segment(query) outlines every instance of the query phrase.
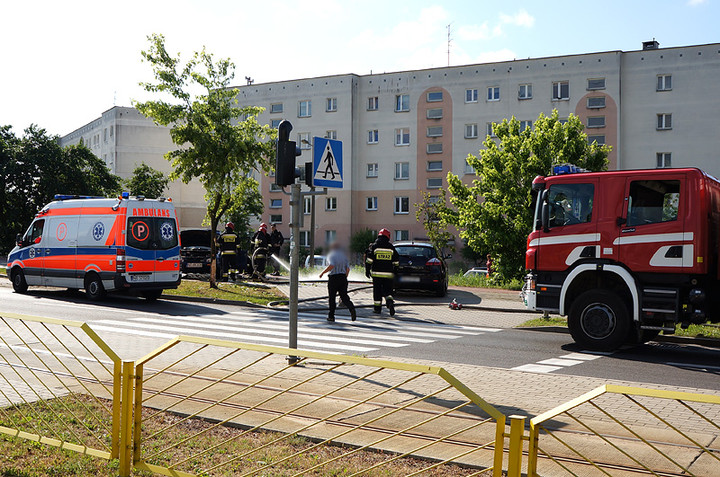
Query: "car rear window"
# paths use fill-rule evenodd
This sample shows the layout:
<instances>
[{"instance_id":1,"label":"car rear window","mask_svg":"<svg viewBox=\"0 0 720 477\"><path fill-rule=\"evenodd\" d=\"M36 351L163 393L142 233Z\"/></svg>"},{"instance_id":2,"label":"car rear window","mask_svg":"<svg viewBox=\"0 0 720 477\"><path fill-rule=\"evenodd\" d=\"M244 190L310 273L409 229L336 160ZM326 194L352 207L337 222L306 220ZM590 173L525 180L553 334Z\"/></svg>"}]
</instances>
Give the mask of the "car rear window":
<instances>
[{"instance_id":1,"label":"car rear window","mask_svg":"<svg viewBox=\"0 0 720 477\"><path fill-rule=\"evenodd\" d=\"M178 241L176 225L174 219L166 218L131 217L128 219L127 236L127 245L139 249L149 249L166 250L178 246Z\"/></svg>"},{"instance_id":2,"label":"car rear window","mask_svg":"<svg viewBox=\"0 0 720 477\"><path fill-rule=\"evenodd\" d=\"M399 255L412 258L419 258L426 259L435 258L436 254L434 249L430 247L416 246L397 246L396 249Z\"/></svg>"}]
</instances>

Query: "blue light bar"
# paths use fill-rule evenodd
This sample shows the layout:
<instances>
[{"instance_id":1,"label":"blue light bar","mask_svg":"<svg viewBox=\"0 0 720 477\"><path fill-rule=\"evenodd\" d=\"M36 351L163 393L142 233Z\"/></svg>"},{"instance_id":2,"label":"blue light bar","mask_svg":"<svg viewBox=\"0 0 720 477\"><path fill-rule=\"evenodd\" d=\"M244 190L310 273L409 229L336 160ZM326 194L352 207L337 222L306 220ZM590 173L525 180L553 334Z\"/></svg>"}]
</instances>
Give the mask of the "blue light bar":
<instances>
[{"instance_id":1,"label":"blue light bar","mask_svg":"<svg viewBox=\"0 0 720 477\"><path fill-rule=\"evenodd\" d=\"M572 164L562 164L560 165L553 166L553 175L559 175L580 173L591 172L585 169Z\"/></svg>"},{"instance_id":2,"label":"blue light bar","mask_svg":"<svg viewBox=\"0 0 720 477\"><path fill-rule=\"evenodd\" d=\"M60 200L81 199L103 199L106 197L96 196L90 196L74 195L60 194L56 194L53 198L53 200Z\"/></svg>"},{"instance_id":3,"label":"blue light bar","mask_svg":"<svg viewBox=\"0 0 720 477\"><path fill-rule=\"evenodd\" d=\"M124 199L128 199L130 195L130 193L128 192L122 192L121 197Z\"/></svg>"}]
</instances>

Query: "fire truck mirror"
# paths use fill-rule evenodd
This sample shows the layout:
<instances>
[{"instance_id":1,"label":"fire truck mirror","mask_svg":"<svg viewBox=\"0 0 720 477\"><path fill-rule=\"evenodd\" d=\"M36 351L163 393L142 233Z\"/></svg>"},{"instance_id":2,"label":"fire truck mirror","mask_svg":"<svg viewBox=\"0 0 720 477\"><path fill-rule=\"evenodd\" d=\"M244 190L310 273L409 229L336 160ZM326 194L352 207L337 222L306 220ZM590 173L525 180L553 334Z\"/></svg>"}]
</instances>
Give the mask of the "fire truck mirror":
<instances>
[{"instance_id":1,"label":"fire truck mirror","mask_svg":"<svg viewBox=\"0 0 720 477\"><path fill-rule=\"evenodd\" d=\"M541 206L542 206L541 213L541 219L543 230L546 234L550 229L549 225L550 219L550 211L549 207L548 198L549 191L550 190L546 189L542 191L541 201L542 199Z\"/></svg>"}]
</instances>

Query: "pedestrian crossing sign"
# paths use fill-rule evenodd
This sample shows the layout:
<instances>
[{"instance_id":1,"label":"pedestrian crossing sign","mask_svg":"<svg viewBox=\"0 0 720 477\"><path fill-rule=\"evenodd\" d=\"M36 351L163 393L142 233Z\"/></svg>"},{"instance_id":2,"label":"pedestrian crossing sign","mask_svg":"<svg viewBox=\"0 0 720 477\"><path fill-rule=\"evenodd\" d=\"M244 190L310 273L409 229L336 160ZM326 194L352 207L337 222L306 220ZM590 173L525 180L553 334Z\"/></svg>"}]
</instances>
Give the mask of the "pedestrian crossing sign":
<instances>
[{"instance_id":1,"label":"pedestrian crossing sign","mask_svg":"<svg viewBox=\"0 0 720 477\"><path fill-rule=\"evenodd\" d=\"M313 184L317 186L331 188L343 188L343 183L342 142L325 138L317 137L313 137Z\"/></svg>"}]
</instances>

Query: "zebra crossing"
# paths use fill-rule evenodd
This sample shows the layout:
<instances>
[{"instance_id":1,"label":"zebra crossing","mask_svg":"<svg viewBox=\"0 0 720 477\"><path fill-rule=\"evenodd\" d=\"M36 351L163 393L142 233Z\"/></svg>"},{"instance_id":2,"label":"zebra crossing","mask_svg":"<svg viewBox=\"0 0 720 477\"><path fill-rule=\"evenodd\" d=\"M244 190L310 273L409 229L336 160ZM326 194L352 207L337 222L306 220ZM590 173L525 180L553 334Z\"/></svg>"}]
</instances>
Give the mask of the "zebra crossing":
<instances>
[{"instance_id":1,"label":"zebra crossing","mask_svg":"<svg viewBox=\"0 0 720 477\"><path fill-rule=\"evenodd\" d=\"M339 354L352 353L366 353L385 348L399 348L417 344L428 344L442 340L451 340L497 332L502 329L493 328L405 321L360 318L354 323L347 317L338 316L336 323L328 323L323 315L300 312L298 328L298 348ZM90 324L94 330L155 338L171 339L178 335L188 335L286 347L288 331L287 312L264 311L238 311L219 314L179 316L156 313L142 313L122 320L106 319L94 321Z\"/></svg>"}]
</instances>

